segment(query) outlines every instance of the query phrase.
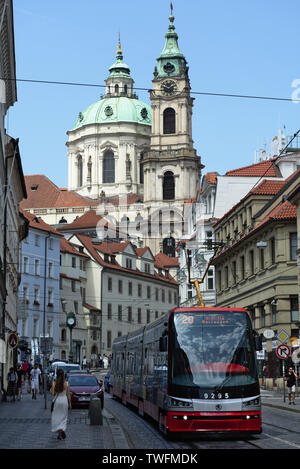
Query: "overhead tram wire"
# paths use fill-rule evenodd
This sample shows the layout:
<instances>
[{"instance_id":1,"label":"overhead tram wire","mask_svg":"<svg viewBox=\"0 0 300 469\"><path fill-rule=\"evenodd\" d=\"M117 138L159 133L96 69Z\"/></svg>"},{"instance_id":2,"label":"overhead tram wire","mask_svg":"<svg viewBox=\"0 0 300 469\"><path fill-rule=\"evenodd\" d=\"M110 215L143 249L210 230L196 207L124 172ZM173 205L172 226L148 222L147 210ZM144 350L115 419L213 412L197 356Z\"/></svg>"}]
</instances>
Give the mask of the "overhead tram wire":
<instances>
[{"instance_id":1,"label":"overhead tram wire","mask_svg":"<svg viewBox=\"0 0 300 469\"><path fill-rule=\"evenodd\" d=\"M271 96L248 95L228 93L204 92L191 90L190 92L191 94L207 96L224 97L247 99L271 100L276 101L295 102L300 102L300 99L292 98L275 97ZM5 78L1 77L0 80L4 80L28 83L44 84L55 85L74 86L91 87L102 88L106 88L106 85L103 85L91 83L69 82L59 81L43 80L27 79L9 78ZM138 87L134 87L133 90L146 91L155 91L148 88Z\"/></svg>"}]
</instances>

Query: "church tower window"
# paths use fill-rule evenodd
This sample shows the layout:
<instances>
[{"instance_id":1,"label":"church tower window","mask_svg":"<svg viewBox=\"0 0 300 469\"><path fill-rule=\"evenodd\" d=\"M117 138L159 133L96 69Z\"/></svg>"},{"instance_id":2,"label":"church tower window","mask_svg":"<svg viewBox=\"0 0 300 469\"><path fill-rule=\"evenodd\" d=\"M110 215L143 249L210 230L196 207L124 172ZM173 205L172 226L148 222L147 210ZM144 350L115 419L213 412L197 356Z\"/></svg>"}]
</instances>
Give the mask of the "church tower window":
<instances>
[{"instance_id":1,"label":"church tower window","mask_svg":"<svg viewBox=\"0 0 300 469\"><path fill-rule=\"evenodd\" d=\"M144 178L143 165L143 161L144 155L145 154L141 153L140 158L140 184L144 184Z\"/></svg>"},{"instance_id":2,"label":"church tower window","mask_svg":"<svg viewBox=\"0 0 300 469\"><path fill-rule=\"evenodd\" d=\"M164 110L163 117L163 133L166 134L174 134L176 129L175 122L175 110L172 108L168 108Z\"/></svg>"},{"instance_id":3,"label":"church tower window","mask_svg":"<svg viewBox=\"0 0 300 469\"><path fill-rule=\"evenodd\" d=\"M114 183L115 181L115 162L114 155L112 151L108 151L104 154L103 165L103 183Z\"/></svg>"},{"instance_id":4,"label":"church tower window","mask_svg":"<svg viewBox=\"0 0 300 469\"><path fill-rule=\"evenodd\" d=\"M164 174L163 181L163 200L171 200L175 199L175 183L174 176L173 172L169 171L168 171Z\"/></svg>"},{"instance_id":5,"label":"church tower window","mask_svg":"<svg viewBox=\"0 0 300 469\"><path fill-rule=\"evenodd\" d=\"M169 257L175 257L175 239L172 237L168 237L170 238L165 238L163 241L163 253L167 255Z\"/></svg>"},{"instance_id":6,"label":"church tower window","mask_svg":"<svg viewBox=\"0 0 300 469\"><path fill-rule=\"evenodd\" d=\"M77 158L77 186L80 187L83 185L83 169L82 158L80 154Z\"/></svg>"}]
</instances>

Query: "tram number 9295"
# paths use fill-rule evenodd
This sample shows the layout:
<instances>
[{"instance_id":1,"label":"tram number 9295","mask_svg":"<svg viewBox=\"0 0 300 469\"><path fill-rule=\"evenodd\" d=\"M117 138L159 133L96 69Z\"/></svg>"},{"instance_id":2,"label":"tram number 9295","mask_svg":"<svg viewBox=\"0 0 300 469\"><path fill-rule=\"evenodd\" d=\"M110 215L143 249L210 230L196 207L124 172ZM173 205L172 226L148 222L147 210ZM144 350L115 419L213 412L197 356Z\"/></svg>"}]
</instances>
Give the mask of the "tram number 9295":
<instances>
[{"instance_id":1,"label":"tram number 9295","mask_svg":"<svg viewBox=\"0 0 300 469\"><path fill-rule=\"evenodd\" d=\"M229 393L226 392L222 394L223 393L217 392L219 393L212 392L210 393L204 393L203 396L204 399L229 399Z\"/></svg>"}]
</instances>

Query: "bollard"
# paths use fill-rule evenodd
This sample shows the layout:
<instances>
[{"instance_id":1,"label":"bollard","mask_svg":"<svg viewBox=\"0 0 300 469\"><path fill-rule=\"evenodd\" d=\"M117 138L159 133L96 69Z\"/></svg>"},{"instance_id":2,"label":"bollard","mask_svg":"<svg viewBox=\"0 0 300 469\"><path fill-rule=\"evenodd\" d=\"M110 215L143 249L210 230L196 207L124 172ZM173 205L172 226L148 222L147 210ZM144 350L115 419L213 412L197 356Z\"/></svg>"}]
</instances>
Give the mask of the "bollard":
<instances>
[{"instance_id":1,"label":"bollard","mask_svg":"<svg viewBox=\"0 0 300 469\"><path fill-rule=\"evenodd\" d=\"M89 412L90 424L93 425L103 425L102 410L101 405L101 401L98 397L92 396L91 397L89 407Z\"/></svg>"}]
</instances>

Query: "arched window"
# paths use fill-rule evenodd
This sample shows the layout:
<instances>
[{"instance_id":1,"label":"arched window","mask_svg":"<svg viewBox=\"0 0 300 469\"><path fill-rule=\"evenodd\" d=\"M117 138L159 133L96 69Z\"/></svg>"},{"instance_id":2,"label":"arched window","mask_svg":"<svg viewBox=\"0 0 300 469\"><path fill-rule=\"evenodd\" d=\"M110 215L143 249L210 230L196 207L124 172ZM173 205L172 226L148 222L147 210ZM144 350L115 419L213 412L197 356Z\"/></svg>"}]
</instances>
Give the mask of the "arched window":
<instances>
[{"instance_id":1,"label":"arched window","mask_svg":"<svg viewBox=\"0 0 300 469\"><path fill-rule=\"evenodd\" d=\"M92 163L91 156L89 156L89 158L87 166L87 181L90 182L91 182L92 178Z\"/></svg>"},{"instance_id":2,"label":"arched window","mask_svg":"<svg viewBox=\"0 0 300 469\"><path fill-rule=\"evenodd\" d=\"M170 257L175 257L175 239L172 237L168 237L170 238L165 238L163 241L163 253Z\"/></svg>"},{"instance_id":3,"label":"arched window","mask_svg":"<svg viewBox=\"0 0 300 469\"><path fill-rule=\"evenodd\" d=\"M166 134L174 134L176 130L175 119L175 110L172 108L168 108L164 110L163 117L163 133Z\"/></svg>"},{"instance_id":4,"label":"arched window","mask_svg":"<svg viewBox=\"0 0 300 469\"><path fill-rule=\"evenodd\" d=\"M114 155L112 151L108 151L104 154L103 165L103 183L114 183L115 181L115 162Z\"/></svg>"},{"instance_id":5,"label":"arched window","mask_svg":"<svg viewBox=\"0 0 300 469\"><path fill-rule=\"evenodd\" d=\"M175 197L175 184L174 175L171 171L167 171L164 175L163 182L163 200L173 200Z\"/></svg>"},{"instance_id":6,"label":"arched window","mask_svg":"<svg viewBox=\"0 0 300 469\"><path fill-rule=\"evenodd\" d=\"M83 183L83 169L82 158L80 154L77 158L77 187L81 187Z\"/></svg>"},{"instance_id":7,"label":"arched window","mask_svg":"<svg viewBox=\"0 0 300 469\"><path fill-rule=\"evenodd\" d=\"M118 94L119 92L119 86L117 83L115 86L115 93Z\"/></svg>"},{"instance_id":8,"label":"arched window","mask_svg":"<svg viewBox=\"0 0 300 469\"><path fill-rule=\"evenodd\" d=\"M143 165L143 161L144 155L145 154L141 153L140 158L140 184L143 184L144 182L144 178Z\"/></svg>"}]
</instances>

